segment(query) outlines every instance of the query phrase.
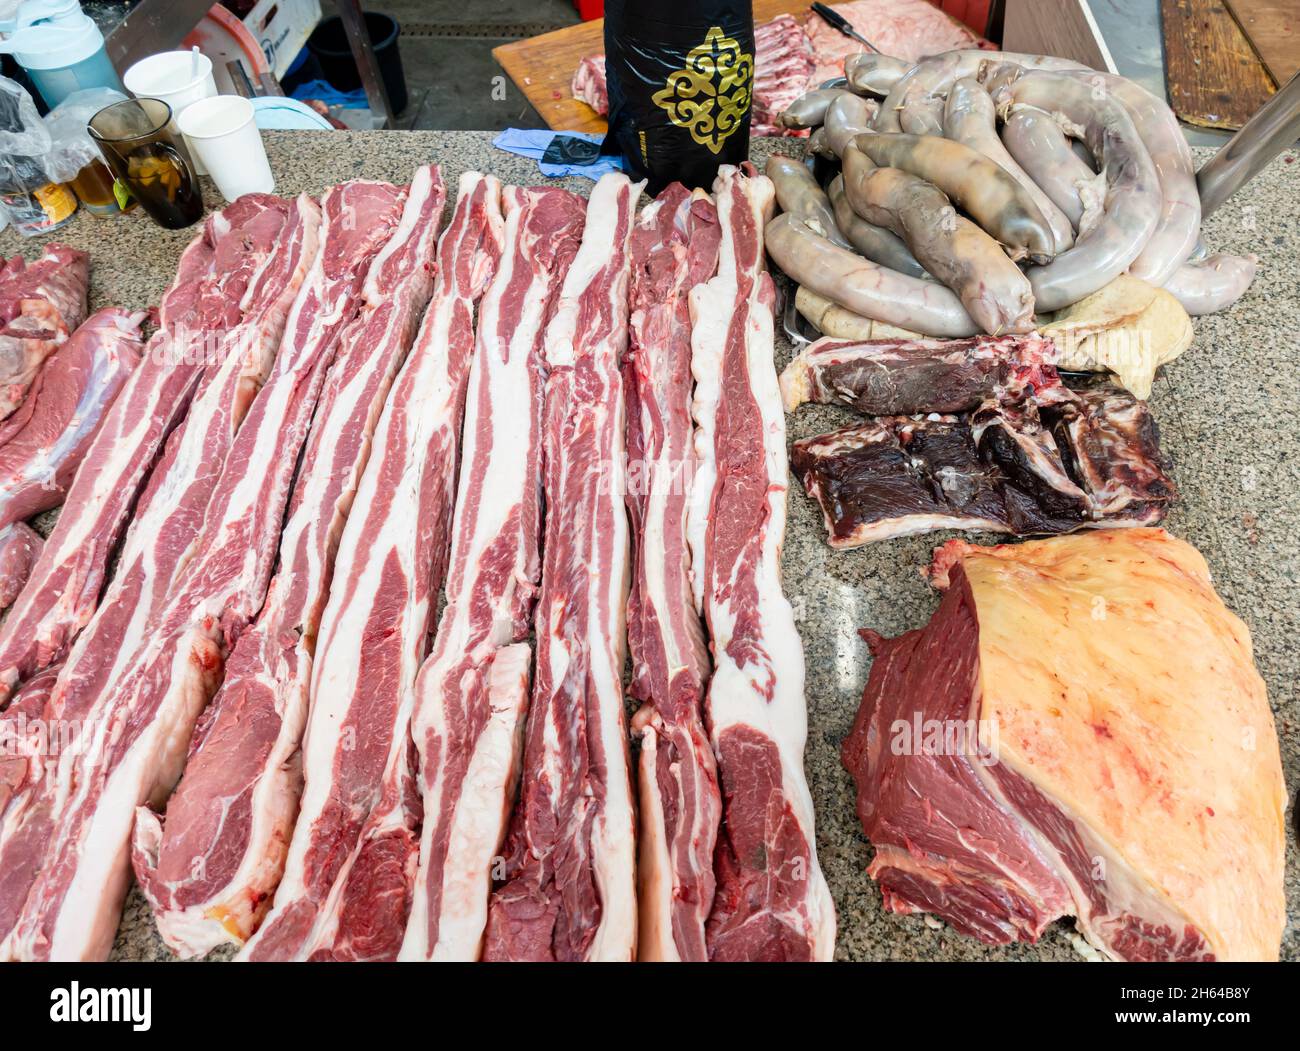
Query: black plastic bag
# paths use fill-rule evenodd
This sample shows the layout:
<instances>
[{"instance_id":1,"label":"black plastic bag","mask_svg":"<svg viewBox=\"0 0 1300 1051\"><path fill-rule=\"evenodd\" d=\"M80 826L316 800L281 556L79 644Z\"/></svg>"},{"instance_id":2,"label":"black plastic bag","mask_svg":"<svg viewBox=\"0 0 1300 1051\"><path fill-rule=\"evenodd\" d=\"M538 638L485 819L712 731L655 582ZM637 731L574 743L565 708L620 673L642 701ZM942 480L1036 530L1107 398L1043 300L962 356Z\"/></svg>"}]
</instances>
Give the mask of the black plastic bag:
<instances>
[{"instance_id":1,"label":"black plastic bag","mask_svg":"<svg viewBox=\"0 0 1300 1051\"><path fill-rule=\"evenodd\" d=\"M608 0L605 6L606 71L610 104L609 131L602 148L605 153L624 155L630 174L647 179L651 195L676 180L690 187L710 188L720 164L738 164L747 158L754 77L754 42L752 4L735 0L660 0L654 3L634 0Z\"/></svg>"}]
</instances>

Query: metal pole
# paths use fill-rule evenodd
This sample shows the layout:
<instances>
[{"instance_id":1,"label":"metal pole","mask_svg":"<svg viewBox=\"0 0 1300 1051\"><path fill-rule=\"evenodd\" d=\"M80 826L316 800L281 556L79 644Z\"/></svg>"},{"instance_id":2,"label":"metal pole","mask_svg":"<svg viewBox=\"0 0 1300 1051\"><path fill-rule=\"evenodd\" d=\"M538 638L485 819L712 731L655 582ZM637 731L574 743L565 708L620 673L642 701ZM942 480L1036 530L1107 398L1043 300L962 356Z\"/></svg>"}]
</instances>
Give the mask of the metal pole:
<instances>
[{"instance_id":1,"label":"metal pole","mask_svg":"<svg viewBox=\"0 0 1300 1051\"><path fill-rule=\"evenodd\" d=\"M1199 170L1197 177L1203 215L1208 215L1282 151L1292 145L1300 134L1300 72L1267 101L1233 137Z\"/></svg>"},{"instance_id":2,"label":"metal pole","mask_svg":"<svg viewBox=\"0 0 1300 1051\"><path fill-rule=\"evenodd\" d=\"M386 129L392 127L392 114L385 86L379 72L376 59L359 0L335 0L363 84L371 111L379 120L379 126Z\"/></svg>"}]
</instances>

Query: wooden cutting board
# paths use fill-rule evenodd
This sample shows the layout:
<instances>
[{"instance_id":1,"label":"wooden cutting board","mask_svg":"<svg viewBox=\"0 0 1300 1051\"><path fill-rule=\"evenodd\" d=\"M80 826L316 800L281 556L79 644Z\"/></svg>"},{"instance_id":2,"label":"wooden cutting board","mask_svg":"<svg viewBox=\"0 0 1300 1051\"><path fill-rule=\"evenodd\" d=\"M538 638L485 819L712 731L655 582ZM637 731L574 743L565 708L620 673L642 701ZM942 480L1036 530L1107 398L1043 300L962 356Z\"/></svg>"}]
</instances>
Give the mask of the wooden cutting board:
<instances>
[{"instance_id":1,"label":"wooden cutting board","mask_svg":"<svg viewBox=\"0 0 1300 1051\"><path fill-rule=\"evenodd\" d=\"M1243 32L1259 55L1276 86L1280 87L1288 81L1300 70L1300 3L1295 0L1225 0Z\"/></svg>"},{"instance_id":2,"label":"wooden cutting board","mask_svg":"<svg viewBox=\"0 0 1300 1051\"><path fill-rule=\"evenodd\" d=\"M1274 93L1274 83L1227 6L1218 0L1161 0L1169 101L1179 118L1197 126L1236 130Z\"/></svg>"},{"instance_id":3,"label":"wooden cutting board","mask_svg":"<svg viewBox=\"0 0 1300 1051\"><path fill-rule=\"evenodd\" d=\"M583 58L604 52L603 18L493 48L493 56L552 129L604 134L608 123L584 103L572 97L571 86L572 76ZM753 7L755 24L768 21L780 14L791 13L802 21L809 13L809 5L791 0L754 0Z\"/></svg>"}]
</instances>

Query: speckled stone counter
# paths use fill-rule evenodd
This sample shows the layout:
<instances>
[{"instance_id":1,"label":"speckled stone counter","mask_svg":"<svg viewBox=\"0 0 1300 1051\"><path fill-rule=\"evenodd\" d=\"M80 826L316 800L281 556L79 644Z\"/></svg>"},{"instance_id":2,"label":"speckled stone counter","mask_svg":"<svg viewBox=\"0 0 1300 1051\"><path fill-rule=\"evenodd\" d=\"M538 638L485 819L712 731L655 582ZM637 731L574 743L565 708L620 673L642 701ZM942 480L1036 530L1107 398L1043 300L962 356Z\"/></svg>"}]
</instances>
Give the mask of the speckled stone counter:
<instances>
[{"instance_id":1,"label":"speckled stone counter","mask_svg":"<svg viewBox=\"0 0 1300 1051\"><path fill-rule=\"evenodd\" d=\"M1209 560L1220 595L1248 624L1277 719L1287 785L1292 794L1300 777L1300 601L1300 184L1300 165L1289 151L1206 222L1204 238L1213 249L1257 253L1263 262L1253 288L1230 312L1197 320L1194 345L1158 379L1151 403L1183 498L1166 523L1171 531L1195 544ZM786 588L796 608L807 657L809 729L806 763L817 810L819 854L839 912L838 959L849 960L1077 959L1070 923L1055 924L1037 946L988 947L920 918L884 914L878 891L864 874L871 852L855 818L852 781L839 762L839 744L851 724L870 661L856 630L866 624L890 636L924 624L938 603L919 573L933 547L952 533L896 540L845 553L827 548L818 511L796 486L792 491L784 561ZM450 182L467 167L490 171L506 182L541 183L533 162L495 151L486 133L284 133L267 134L268 148L281 193L318 192L331 183L362 176L403 182L417 163L439 162ZM154 304L170 280L181 249L194 231L163 232L141 215L101 221L83 214L56 236L92 253L92 303ZM132 891L114 954L122 959L170 959L138 894ZM1300 902L1295 813L1288 810L1287 898L1289 920L1282 947L1283 958L1300 960ZM832 408L806 407L788 419L791 440L838 426L846 414ZM756 141L753 155L800 151L789 139ZM5 231L0 246L6 255L36 247ZM777 366L789 359L790 347L778 336ZM591 184L571 178L562 182L582 192Z\"/></svg>"}]
</instances>

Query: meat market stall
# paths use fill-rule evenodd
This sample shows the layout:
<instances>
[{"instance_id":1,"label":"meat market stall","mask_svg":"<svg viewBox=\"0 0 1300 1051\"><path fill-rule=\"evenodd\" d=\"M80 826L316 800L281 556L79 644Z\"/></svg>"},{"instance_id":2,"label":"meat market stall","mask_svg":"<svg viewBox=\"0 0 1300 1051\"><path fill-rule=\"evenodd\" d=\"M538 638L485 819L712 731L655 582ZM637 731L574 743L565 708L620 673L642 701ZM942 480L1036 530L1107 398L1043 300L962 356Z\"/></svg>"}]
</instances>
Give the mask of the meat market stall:
<instances>
[{"instance_id":1,"label":"meat market stall","mask_svg":"<svg viewBox=\"0 0 1300 1051\"><path fill-rule=\"evenodd\" d=\"M1256 282L1231 310L1197 319L1191 347L1157 376L1149 403L1179 496L1164 525L1203 553L1220 597L1247 623L1275 717L1287 782L1300 777L1300 657L1293 643L1298 627L1294 592L1300 572L1300 505L1296 498L1300 440L1295 407L1300 401L1300 372L1290 366L1298 344L1300 231L1300 167L1290 149L1207 221L1203 237L1217 249L1260 256ZM785 588L806 653L808 730L805 764L816 813L817 854L839 919L834 956L841 960L911 960L1078 959L1082 942L1068 921L1049 926L1038 944L986 945L918 915L897 915L882 908L880 890L864 873L873 855L855 813L855 784L841 761L840 748L854 721L871 661L861 627L892 637L923 626L940 602L921 572L936 545L957 532L903 537L838 552L827 545L822 512L798 487L791 487L782 567ZM450 188L465 170L492 172L504 183L536 184L533 162L496 152L487 133L270 132L264 135L279 194L315 193L357 177L406 184L420 165L436 162ZM90 310L114 303L139 308L162 300L193 230L164 231L138 215L106 225L84 214L58 232L60 240L91 255ZM131 891L111 955L122 960L170 960L151 910L137 888ZM851 417L847 409L818 404L787 416L790 443L841 426ZM1292 916L1300 907L1294 813L1286 822L1286 906ZM789 140L756 140L751 155L760 168L773 152L798 154ZM776 365L783 368L795 352L777 322ZM1287 925L1280 950L1284 959L1300 957L1295 926ZM587 195L592 183L570 178L554 183ZM7 255L20 250L12 233L1 239ZM963 535L978 542L997 542L997 536ZM1139 666L1141 672L1160 676L1167 669ZM209 209L223 203L208 195Z\"/></svg>"}]
</instances>

